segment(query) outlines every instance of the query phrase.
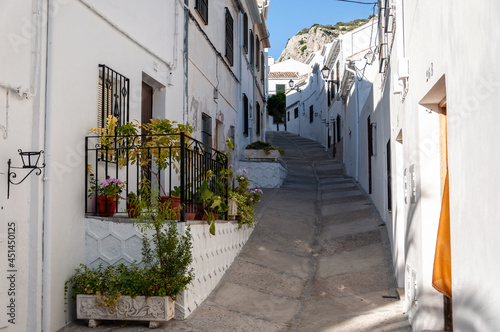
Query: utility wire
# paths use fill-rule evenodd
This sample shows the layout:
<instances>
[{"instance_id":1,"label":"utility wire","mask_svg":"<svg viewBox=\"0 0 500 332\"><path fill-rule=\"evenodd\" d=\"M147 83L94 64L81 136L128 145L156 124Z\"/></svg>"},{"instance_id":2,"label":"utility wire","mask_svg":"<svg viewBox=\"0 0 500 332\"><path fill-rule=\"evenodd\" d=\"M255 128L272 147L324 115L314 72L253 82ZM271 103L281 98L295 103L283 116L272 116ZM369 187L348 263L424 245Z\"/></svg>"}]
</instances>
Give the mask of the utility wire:
<instances>
[{"instance_id":1,"label":"utility wire","mask_svg":"<svg viewBox=\"0 0 500 332\"><path fill-rule=\"evenodd\" d=\"M379 3L375 2L365 2L349 0L335 0L333 1L344 2L360 4L371 5L375 5Z\"/></svg>"}]
</instances>

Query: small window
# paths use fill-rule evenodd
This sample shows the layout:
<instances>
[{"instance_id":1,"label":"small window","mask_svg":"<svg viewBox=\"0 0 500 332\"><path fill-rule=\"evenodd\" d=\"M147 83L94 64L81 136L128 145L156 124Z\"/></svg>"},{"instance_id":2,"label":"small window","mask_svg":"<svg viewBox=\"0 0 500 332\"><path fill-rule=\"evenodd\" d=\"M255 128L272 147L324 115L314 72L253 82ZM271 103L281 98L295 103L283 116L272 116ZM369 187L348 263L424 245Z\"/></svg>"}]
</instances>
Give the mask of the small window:
<instances>
[{"instance_id":1,"label":"small window","mask_svg":"<svg viewBox=\"0 0 500 332\"><path fill-rule=\"evenodd\" d=\"M299 107L298 109L298 107L294 109L294 118L298 118Z\"/></svg>"},{"instance_id":2,"label":"small window","mask_svg":"<svg viewBox=\"0 0 500 332\"><path fill-rule=\"evenodd\" d=\"M257 101L256 106L256 135L259 136L260 136L261 122L261 114L260 105Z\"/></svg>"},{"instance_id":3,"label":"small window","mask_svg":"<svg viewBox=\"0 0 500 332\"><path fill-rule=\"evenodd\" d=\"M246 95L247 94L243 94L243 111L244 123L243 134L248 137L249 122L248 103L248 99Z\"/></svg>"},{"instance_id":4,"label":"small window","mask_svg":"<svg viewBox=\"0 0 500 332\"><path fill-rule=\"evenodd\" d=\"M276 92L285 92L285 85L283 84L277 84L276 87Z\"/></svg>"},{"instance_id":5,"label":"small window","mask_svg":"<svg viewBox=\"0 0 500 332\"><path fill-rule=\"evenodd\" d=\"M341 135L341 120L340 115L337 115L336 119L337 133L337 142L339 142L340 141L342 136Z\"/></svg>"},{"instance_id":6,"label":"small window","mask_svg":"<svg viewBox=\"0 0 500 332\"><path fill-rule=\"evenodd\" d=\"M256 47L255 58L256 56L255 67L258 71L259 70L260 62L260 43L259 38L256 34L256 40L255 45L256 43Z\"/></svg>"},{"instance_id":7,"label":"small window","mask_svg":"<svg viewBox=\"0 0 500 332\"><path fill-rule=\"evenodd\" d=\"M202 113L202 126L201 130L202 142L205 146L212 147L212 121L211 117L204 113Z\"/></svg>"},{"instance_id":8,"label":"small window","mask_svg":"<svg viewBox=\"0 0 500 332\"><path fill-rule=\"evenodd\" d=\"M249 60L250 64L253 64L254 62L254 36L252 30L250 30L250 41L249 39L250 47L250 55Z\"/></svg>"},{"instance_id":9,"label":"small window","mask_svg":"<svg viewBox=\"0 0 500 332\"><path fill-rule=\"evenodd\" d=\"M265 67L264 52L261 52L260 56L261 58L261 81L264 82L265 76Z\"/></svg>"},{"instance_id":10,"label":"small window","mask_svg":"<svg viewBox=\"0 0 500 332\"><path fill-rule=\"evenodd\" d=\"M309 110L310 122L311 123L312 123L314 118L314 114L313 105L311 105Z\"/></svg>"},{"instance_id":11,"label":"small window","mask_svg":"<svg viewBox=\"0 0 500 332\"><path fill-rule=\"evenodd\" d=\"M225 31L226 39L226 57L231 66L233 65L233 51L234 47L233 28L233 19L230 12L228 8L226 6L226 27Z\"/></svg>"},{"instance_id":12,"label":"small window","mask_svg":"<svg viewBox=\"0 0 500 332\"><path fill-rule=\"evenodd\" d=\"M248 17L246 13L245 12L243 19L243 47L246 54L248 54Z\"/></svg>"},{"instance_id":13,"label":"small window","mask_svg":"<svg viewBox=\"0 0 500 332\"><path fill-rule=\"evenodd\" d=\"M290 111L288 111L287 114L287 120L290 121Z\"/></svg>"},{"instance_id":14,"label":"small window","mask_svg":"<svg viewBox=\"0 0 500 332\"><path fill-rule=\"evenodd\" d=\"M208 1L210 0L196 0L195 4L195 8L198 13L199 13L205 24L206 25L208 25Z\"/></svg>"}]
</instances>

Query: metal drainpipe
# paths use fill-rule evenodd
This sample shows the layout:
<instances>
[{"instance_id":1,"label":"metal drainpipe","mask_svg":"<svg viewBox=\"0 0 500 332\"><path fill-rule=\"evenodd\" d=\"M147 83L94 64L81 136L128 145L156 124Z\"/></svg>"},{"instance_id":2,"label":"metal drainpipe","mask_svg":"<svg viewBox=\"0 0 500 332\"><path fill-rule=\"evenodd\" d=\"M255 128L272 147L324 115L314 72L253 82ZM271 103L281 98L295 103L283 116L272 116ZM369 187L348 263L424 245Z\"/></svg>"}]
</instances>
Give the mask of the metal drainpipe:
<instances>
[{"instance_id":1,"label":"metal drainpipe","mask_svg":"<svg viewBox=\"0 0 500 332\"><path fill-rule=\"evenodd\" d=\"M189 18L189 0L184 0L184 40L183 45L184 43L184 64L183 62L184 70L184 88L183 109L183 123L187 125L188 119L188 40Z\"/></svg>"},{"instance_id":2,"label":"metal drainpipe","mask_svg":"<svg viewBox=\"0 0 500 332\"><path fill-rule=\"evenodd\" d=\"M359 109L358 92L357 73L355 70L351 69L347 66L344 69L354 74L355 80L355 87L354 85L356 95L355 100L356 123L356 131L355 140L356 150L355 171L355 178L358 183L359 181L359 112L358 107Z\"/></svg>"},{"instance_id":3,"label":"metal drainpipe","mask_svg":"<svg viewBox=\"0 0 500 332\"><path fill-rule=\"evenodd\" d=\"M43 187L43 210L42 233L42 314L41 319L42 331L49 331L51 314L50 307L51 302L50 291L50 284L51 276L50 269L52 256L50 252L50 245L51 241L50 234L50 227L51 213L47 207L50 203L50 196L51 182L44 176ZM50 33L51 29L50 4L50 0L47 0L46 5L46 23L46 41L45 82L44 128L44 148L47 167L45 173L50 166L51 149L49 136L51 132L47 130L47 124L50 123L50 103L48 91L48 87L50 83L49 64Z\"/></svg>"}]
</instances>

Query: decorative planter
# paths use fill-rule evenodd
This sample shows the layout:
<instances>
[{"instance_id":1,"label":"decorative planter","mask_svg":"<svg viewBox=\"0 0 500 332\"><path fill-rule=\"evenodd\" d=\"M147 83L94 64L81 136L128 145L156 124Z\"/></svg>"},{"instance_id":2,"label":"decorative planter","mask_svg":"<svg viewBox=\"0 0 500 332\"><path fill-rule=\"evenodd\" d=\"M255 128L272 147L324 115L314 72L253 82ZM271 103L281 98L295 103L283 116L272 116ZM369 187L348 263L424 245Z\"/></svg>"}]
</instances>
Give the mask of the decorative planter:
<instances>
[{"instance_id":1,"label":"decorative planter","mask_svg":"<svg viewBox=\"0 0 500 332\"><path fill-rule=\"evenodd\" d=\"M270 150L268 155L264 150L249 149L245 149L244 155L245 154L245 159L271 159L275 161L279 161L278 160L281 156L280 152L277 150Z\"/></svg>"},{"instance_id":2,"label":"decorative planter","mask_svg":"<svg viewBox=\"0 0 500 332\"><path fill-rule=\"evenodd\" d=\"M89 319L88 325L92 328L97 326L101 320L120 320L143 321L149 321L149 328L157 328L164 322L173 318L175 314L175 302L169 297L160 297L154 296L150 297L140 296L133 298L129 296L121 296L118 300L116 307L109 307L103 306L96 295L85 295L79 294L76 301L77 309L77 319Z\"/></svg>"},{"instance_id":3,"label":"decorative planter","mask_svg":"<svg viewBox=\"0 0 500 332\"><path fill-rule=\"evenodd\" d=\"M104 217L113 217L116 210L116 206L117 200L116 196L106 197L107 196L98 195L97 198L97 205L98 215Z\"/></svg>"}]
</instances>

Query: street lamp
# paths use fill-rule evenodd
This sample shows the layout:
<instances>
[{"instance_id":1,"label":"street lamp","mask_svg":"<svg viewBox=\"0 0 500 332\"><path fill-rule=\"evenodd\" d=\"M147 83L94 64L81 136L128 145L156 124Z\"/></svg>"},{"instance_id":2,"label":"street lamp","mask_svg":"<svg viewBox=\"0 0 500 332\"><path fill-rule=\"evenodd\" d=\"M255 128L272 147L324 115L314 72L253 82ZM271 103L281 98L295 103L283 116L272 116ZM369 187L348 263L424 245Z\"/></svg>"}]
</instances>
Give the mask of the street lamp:
<instances>
[{"instance_id":1,"label":"street lamp","mask_svg":"<svg viewBox=\"0 0 500 332\"><path fill-rule=\"evenodd\" d=\"M299 92L300 92L300 88L299 86L295 86L295 81L294 83L293 79L289 79L291 80L288 82L290 89L291 90L295 89Z\"/></svg>"},{"instance_id":2,"label":"street lamp","mask_svg":"<svg viewBox=\"0 0 500 332\"><path fill-rule=\"evenodd\" d=\"M44 152L43 150L30 152L23 152L20 148L18 151L22 161L23 166L11 166L11 159L8 160L8 168L7 195L7 199L9 199L10 193L10 184L14 185L18 185L22 183L29 175L35 171L35 173L38 177L42 172L42 168L46 167L44 161L39 165L40 157ZM18 175L10 169L28 169L30 170L21 180L17 182L14 180Z\"/></svg>"}]
</instances>

